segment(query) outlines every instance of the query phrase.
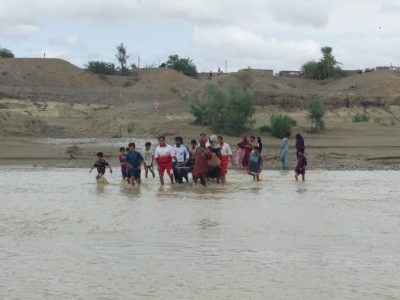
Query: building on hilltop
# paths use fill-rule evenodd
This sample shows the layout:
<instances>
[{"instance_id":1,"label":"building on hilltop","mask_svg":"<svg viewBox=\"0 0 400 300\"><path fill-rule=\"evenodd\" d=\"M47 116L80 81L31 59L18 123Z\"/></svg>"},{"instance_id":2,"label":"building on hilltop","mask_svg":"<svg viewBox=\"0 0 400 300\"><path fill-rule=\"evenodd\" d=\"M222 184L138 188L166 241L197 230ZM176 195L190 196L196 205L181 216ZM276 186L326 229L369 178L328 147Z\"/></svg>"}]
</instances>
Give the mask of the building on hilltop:
<instances>
[{"instance_id":1,"label":"building on hilltop","mask_svg":"<svg viewBox=\"0 0 400 300\"><path fill-rule=\"evenodd\" d=\"M264 75L273 76L273 70L271 69L257 69L245 68L247 69L242 69L238 70L238 72L242 72L251 71L251 72L256 74L259 75Z\"/></svg>"},{"instance_id":2,"label":"building on hilltop","mask_svg":"<svg viewBox=\"0 0 400 300\"><path fill-rule=\"evenodd\" d=\"M300 78L302 74L300 71L288 71L284 70L286 71L280 71L279 73L279 77L294 78Z\"/></svg>"}]
</instances>

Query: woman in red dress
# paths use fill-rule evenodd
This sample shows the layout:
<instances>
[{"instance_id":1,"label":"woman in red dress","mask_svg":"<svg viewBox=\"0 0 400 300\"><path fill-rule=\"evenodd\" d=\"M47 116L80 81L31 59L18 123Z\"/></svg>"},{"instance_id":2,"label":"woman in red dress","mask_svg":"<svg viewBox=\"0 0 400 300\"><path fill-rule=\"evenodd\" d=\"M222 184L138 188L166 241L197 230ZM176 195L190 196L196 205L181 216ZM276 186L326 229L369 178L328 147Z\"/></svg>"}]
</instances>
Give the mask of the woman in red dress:
<instances>
[{"instance_id":1,"label":"woman in red dress","mask_svg":"<svg viewBox=\"0 0 400 300\"><path fill-rule=\"evenodd\" d=\"M201 184L205 186L206 186L207 180L208 165L208 161L211 157L211 153L210 152L206 147L206 143L204 140L200 140L200 144L196 151L195 158L195 160L193 172L193 179L196 184L199 178L201 183Z\"/></svg>"},{"instance_id":2,"label":"woman in red dress","mask_svg":"<svg viewBox=\"0 0 400 300\"><path fill-rule=\"evenodd\" d=\"M244 167L246 170L249 163L250 155L250 154L252 150L252 147L249 141L248 140L247 136L245 136L244 135L243 140L241 143L241 148L244 149L244 154L242 162L243 167Z\"/></svg>"}]
</instances>

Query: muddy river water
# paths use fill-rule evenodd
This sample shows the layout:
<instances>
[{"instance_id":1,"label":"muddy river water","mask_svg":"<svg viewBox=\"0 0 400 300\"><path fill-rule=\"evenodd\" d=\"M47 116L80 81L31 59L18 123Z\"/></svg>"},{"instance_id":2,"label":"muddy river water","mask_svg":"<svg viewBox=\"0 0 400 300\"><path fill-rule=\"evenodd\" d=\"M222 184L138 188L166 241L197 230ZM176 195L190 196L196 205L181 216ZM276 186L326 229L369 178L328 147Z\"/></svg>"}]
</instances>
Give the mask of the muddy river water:
<instances>
[{"instance_id":1,"label":"muddy river water","mask_svg":"<svg viewBox=\"0 0 400 300\"><path fill-rule=\"evenodd\" d=\"M265 171L259 184L240 172L230 171L227 185L203 187L190 185L161 187L156 179L146 179L140 188L127 186L119 178L119 174L108 175L109 185L97 185L87 169L38 168L6 166L0 169L0 299L400 299L400 172L391 171L361 172L309 171L306 183L295 183L292 172Z\"/></svg>"}]
</instances>

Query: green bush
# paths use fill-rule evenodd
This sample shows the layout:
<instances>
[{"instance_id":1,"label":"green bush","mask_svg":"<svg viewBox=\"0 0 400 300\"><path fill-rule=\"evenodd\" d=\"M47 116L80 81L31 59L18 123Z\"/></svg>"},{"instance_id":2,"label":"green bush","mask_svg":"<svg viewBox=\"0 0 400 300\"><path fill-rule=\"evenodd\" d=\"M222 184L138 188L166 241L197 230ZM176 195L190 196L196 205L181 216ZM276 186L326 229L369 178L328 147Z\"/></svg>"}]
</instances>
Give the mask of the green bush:
<instances>
[{"instance_id":1,"label":"green bush","mask_svg":"<svg viewBox=\"0 0 400 300\"><path fill-rule=\"evenodd\" d=\"M190 58L181 58L177 55L170 55L167 61L167 62L161 64L159 68L170 68L182 73L186 75L195 78L199 77L198 76L198 74L196 66Z\"/></svg>"},{"instance_id":2,"label":"green bush","mask_svg":"<svg viewBox=\"0 0 400 300\"><path fill-rule=\"evenodd\" d=\"M322 80L332 78L344 77L344 73L340 67L340 62L337 61L335 57L332 53L332 47L322 47L321 49L322 57L318 62L314 61L310 61L303 64L301 70L304 77L310 79Z\"/></svg>"},{"instance_id":3,"label":"green bush","mask_svg":"<svg viewBox=\"0 0 400 300\"><path fill-rule=\"evenodd\" d=\"M116 75L118 71L113 63L109 63L100 61L89 61L87 65L85 65L85 69L93 73L103 75Z\"/></svg>"},{"instance_id":4,"label":"green bush","mask_svg":"<svg viewBox=\"0 0 400 300\"><path fill-rule=\"evenodd\" d=\"M272 131L271 127L267 125L266 125L259 127L259 131L262 133L271 133Z\"/></svg>"},{"instance_id":5,"label":"green bush","mask_svg":"<svg viewBox=\"0 0 400 300\"><path fill-rule=\"evenodd\" d=\"M196 118L195 123L203 126L208 125L214 130L222 133L234 135L239 135L248 129L253 123L252 117L255 111L255 109L252 97L244 90L237 86L231 86L224 90L215 84L206 84L204 92L196 101L191 101L189 109L192 114Z\"/></svg>"},{"instance_id":6,"label":"green bush","mask_svg":"<svg viewBox=\"0 0 400 300\"><path fill-rule=\"evenodd\" d=\"M363 113L358 113L353 116L352 121L356 123L363 122L368 122L370 118L369 117L369 116Z\"/></svg>"},{"instance_id":7,"label":"green bush","mask_svg":"<svg viewBox=\"0 0 400 300\"><path fill-rule=\"evenodd\" d=\"M323 118L325 114L325 109L323 103L317 98L311 98L308 103L307 105L308 113L308 117L314 124L314 128L315 132L317 132L325 128Z\"/></svg>"},{"instance_id":8,"label":"green bush","mask_svg":"<svg viewBox=\"0 0 400 300\"><path fill-rule=\"evenodd\" d=\"M290 117L286 115L280 115L282 114L276 115L275 114L271 116L271 127L270 125L272 135L275 137L280 138L287 137L291 135L291 131L292 127L296 125L296 121Z\"/></svg>"},{"instance_id":9,"label":"green bush","mask_svg":"<svg viewBox=\"0 0 400 300\"><path fill-rule=\"evenodd\" d=\"M0 58L14 58L14 55L12 51L8 49L4 48L0 48Z\"/></svg>"}]
</instances>

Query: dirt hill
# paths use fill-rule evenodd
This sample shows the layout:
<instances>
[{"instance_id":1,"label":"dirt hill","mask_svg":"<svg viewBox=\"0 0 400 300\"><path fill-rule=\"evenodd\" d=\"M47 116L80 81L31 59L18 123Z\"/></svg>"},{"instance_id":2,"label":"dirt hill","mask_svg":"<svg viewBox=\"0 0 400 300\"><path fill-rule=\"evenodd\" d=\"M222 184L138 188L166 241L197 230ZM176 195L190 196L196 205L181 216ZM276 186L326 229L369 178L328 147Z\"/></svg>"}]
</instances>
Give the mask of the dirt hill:
<instances>
[{"instance_id":1,"label":"dirt hill","mask_svg":"<svg viewBox=\"0 0 400 300\"><path fill-rule=\"evenodd\" d=\"M105 83L96 76L91 74L64 60L58 59L47 59L31 58L27 59L21 58L15 59L0 59L0 86L19 87L47 87L52 88L57 87L80 88L91 88L104 87Z\"/></svg>"}]
</instances>

